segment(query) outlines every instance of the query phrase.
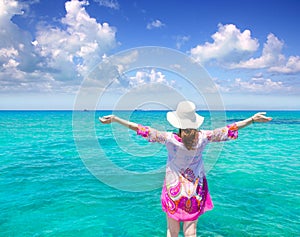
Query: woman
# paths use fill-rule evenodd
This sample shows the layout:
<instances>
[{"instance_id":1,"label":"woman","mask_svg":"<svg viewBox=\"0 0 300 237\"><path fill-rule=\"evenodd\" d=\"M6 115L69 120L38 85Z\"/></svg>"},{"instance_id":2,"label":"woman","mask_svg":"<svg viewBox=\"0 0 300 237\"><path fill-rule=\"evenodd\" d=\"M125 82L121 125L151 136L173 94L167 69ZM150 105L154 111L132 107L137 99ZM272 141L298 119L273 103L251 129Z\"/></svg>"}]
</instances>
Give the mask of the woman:
<instances>
[{"instance_id":1,"label":"woman","mask_svg":"<svg viewBox=\"0 0 300 237\"><path fill-rule=\"evenodd\" d=\"M200 215L213 208L213 204L208 189L207 181L205 175L202 157L202 153L207 143L212 142L226 141L232 139L236 139L238 135L238 130L247 126L255 122L267 122L272 119L265 116L263 112L257 113L251 117L241 121L213 130L197 130L203 122L204 118L196 113L194 103L187 101L183 101L178 104L176 111L167 113L167 119L172 126L179 129L178 134L167 132L158 131L152 128L127 121L113 115L105 116L98 119L104 124L108 124L116 122L133 130L138 134L152 142L158 142L164 144L168 151L168 157L166 167L166 173L161 198L162 209L166 212L168 225L167 228L167 236L178 236L180 229L180 222L183 222L183 228L184 236L196 236L197 221Z\"/></svg>"}]
</instances>

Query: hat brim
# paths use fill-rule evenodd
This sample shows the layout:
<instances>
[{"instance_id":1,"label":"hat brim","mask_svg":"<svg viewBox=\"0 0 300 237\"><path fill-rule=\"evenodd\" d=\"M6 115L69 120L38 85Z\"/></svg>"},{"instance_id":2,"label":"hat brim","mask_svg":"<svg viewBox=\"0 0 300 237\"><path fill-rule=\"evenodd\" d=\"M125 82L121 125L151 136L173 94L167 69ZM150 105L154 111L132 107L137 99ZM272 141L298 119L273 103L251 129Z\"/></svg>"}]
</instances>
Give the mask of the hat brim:
<instances>
[{"instance_id":1,"label":"hat brim","mask_svg":"<svg viewBox=\"0 0 300 237\"><path fill-rule=\"evenodd\" d=\"M167 119L168 121L173 127L183 129L188 129L188 128L192 129L196 129L200 127L204 120L204 117L201 116L196 113L195 112L195 116L194 120L190 119L185 119L179 118L179 117L175 111L172 112L168 112L167 115Z\"/></svg>"}]
</instances>

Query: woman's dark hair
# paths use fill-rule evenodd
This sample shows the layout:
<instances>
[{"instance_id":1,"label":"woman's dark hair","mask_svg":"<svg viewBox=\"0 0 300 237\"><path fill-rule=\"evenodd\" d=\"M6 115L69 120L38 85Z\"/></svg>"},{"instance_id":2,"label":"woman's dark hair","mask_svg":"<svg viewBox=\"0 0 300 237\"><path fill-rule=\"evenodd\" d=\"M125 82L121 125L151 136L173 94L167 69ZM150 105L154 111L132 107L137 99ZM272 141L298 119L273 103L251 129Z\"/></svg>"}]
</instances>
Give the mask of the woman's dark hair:
<instances>
[{"instance_id":1,"label":"woman's dark hair","mask_svg":"<svg viewBox=\"0 0 300 237\"><path fill-rule=\"evenodd\" d=\"M198 130L196 129L179 129L179 134L178 134L181 138L183 143L188 150L193 150L195 146L198 142Z\"/></svg>"}]
</instances>

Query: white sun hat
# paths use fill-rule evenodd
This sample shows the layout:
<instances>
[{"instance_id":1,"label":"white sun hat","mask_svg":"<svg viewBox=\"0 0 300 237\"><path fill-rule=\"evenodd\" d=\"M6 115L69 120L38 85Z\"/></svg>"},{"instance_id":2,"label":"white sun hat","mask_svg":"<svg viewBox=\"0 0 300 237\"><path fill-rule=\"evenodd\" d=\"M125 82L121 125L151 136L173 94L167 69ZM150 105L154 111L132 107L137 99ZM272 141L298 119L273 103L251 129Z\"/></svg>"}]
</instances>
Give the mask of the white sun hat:
<instances>
[{"instance_id":1,"label":"white sun hat","mask_svg":"<svg viewBox=\"0 0 300 237\"><path fill-rule=\"evenodd\" d=\"M205 118L201 116L196 113L196 107L194 103L190 101L181 101L177 106L177 107L176 111L168 112L167 115L167 119L170 124L176 128L185 129L189 128L193 129L197 129L203 122Z\"/></svg>"}]
</instances>

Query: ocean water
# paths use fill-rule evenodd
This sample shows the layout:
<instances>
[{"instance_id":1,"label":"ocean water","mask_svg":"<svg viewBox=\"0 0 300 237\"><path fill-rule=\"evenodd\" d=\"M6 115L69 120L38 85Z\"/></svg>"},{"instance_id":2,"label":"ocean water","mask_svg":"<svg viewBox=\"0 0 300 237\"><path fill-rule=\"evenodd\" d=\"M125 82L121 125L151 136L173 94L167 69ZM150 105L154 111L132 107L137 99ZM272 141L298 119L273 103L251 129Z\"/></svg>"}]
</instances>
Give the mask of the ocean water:
<instances>
[{"instance_id":1,"label":"ocean water","mask_svg":"<svg viewBox=\"0 0 300 237\"><path fill-rule=\"evenodd\" d=\"M107 111L85 112L59 111L0 111L0 236L24 237L29 236L78 236L82 237L107 236L125 237L134 236L166 236L166 219L160 205L160 194L163 180L162 172L166 158L166 150L160 144L151 144L119 125L103 125L97 122L97 117L111 113ZM203 159L208 163L207 174L209 188L215 207L199 218L197 232L198 236L300 236L300 111L269 111L268 115L273 117L273 121L266 124L255 124L239 131L239 138L234 141L209 145ZM118 115L127 117L139 123L172 131L165 118L165 111L137 111L133 113L119 111ZM252 115L252 111L230 111L219 115L220 124L231 123ZM212 129L212 115L208 112L203 112L206 119L202 129ZM138 180L128 179L127 175L141 175L142 182L138 184ZM121 169L122 175L118 173Z\"/></svg>"}]
</instances>

